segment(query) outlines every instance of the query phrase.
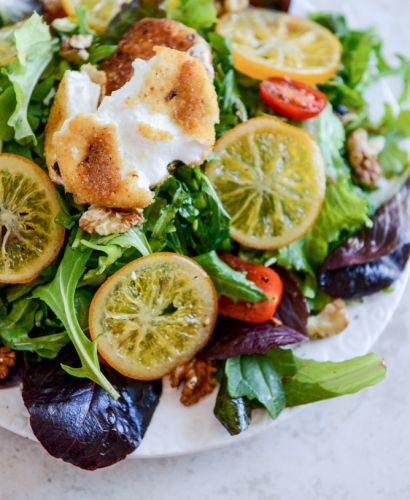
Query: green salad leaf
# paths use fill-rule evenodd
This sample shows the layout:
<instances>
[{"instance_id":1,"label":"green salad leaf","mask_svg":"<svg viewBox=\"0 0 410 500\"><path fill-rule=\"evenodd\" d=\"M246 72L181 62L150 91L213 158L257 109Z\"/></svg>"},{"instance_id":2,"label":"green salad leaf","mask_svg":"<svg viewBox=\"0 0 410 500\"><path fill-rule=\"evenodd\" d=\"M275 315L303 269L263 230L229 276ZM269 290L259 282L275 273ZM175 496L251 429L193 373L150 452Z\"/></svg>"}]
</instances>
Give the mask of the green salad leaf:
<instances>
[{"instance_id":1,"label":"green salad leaf","mask_svg":"<svg viewBox=\"0 0 410 500\"><path fill-rule=\"evenodd\" d=\"M196 255L208 252L215 249L229 249L229 216L224 209L213 187L204 173L199 167L193 168L180 165L175 170L173 176L168 179L157 189L154 202L144 212L145 222L144 231L152 251L156 252L165 249L188 255Z\"/></svg>"},{"instance_id":2,"label":"green salad leaf","mask_svg":"<svg viewBox=\"0 0 410 500\"><path fill-rule=\"evenodd\" d=\"M38 14L34 13L15 33L15 40L17 52L17 56L6 68L5 72L14 90L16 102L15 108L12 114L7 121L7 125L15 130L15 140L20 141L24 140L27 142L32 140L36 143L36 138L28 119L28 109L34 89L43 72L52 59L52 41L49 27L41 18Z\"/></svg>"},{"instance_id":3,"label":"green salad leaf","mask_svg":"<svg viewBox=\"0 0 410 500\"><path fill-rule=\"evenodd\" d=\"M287 406L291 407L358 392L364 388L377 384L384 379L386 370L382 358L374 353L340 362L321 362L295 358L296 374L285 380L285 389Z\"/></svg>"},{"instance_id":4,"label":"green salad leaf","mask_svg":"<svg viewBox=\"0 0 410 500\"><path fill-rule=\"evenodd\" d=\"M0 319L0 339L3 344L17 351L25 351L34 353L43 358L55 358L59 352L67 343L70 340L65 332L37 336L33 334L29 335L36 326L36 317L39 310L39 301L23 298L13 303L10 312L5 317Z\"/></svg>"},{"instance_id":5,"label":"green salad leaf","mask_svg":"<svg viewBox=\"0 0 410 500\"><path fill-rule=\"evenodd\" d=\"M216 32L209 32L207 38L213 52L213 63L215 71L215 75L214 84L217 92L220 115L219 123L215 126L218 137L236 125L241 121L246 121L247 117L247 112L238 88L235 70L233 65L231 43Z\"/></svg>"},{"instance_id":6,"label":"green salad leaf","mask_svg":"<svg viewBox=\"0 0 410 500\"><path fill-rule=\"evenodd\" d=\"M263 291L254 283L246 278L246 273L236 271L219 258L215 250L194 258L204 269L210 277L216 287L218 294L228 297L235 302L241 301L252 302L261 302L267 300L267 298Z\"/></svg>"},{"instance_id":7,"label":"green salad leaf","mask_svg":"<svg viewBox=\"0 0 410 500\"><path fill-rule=\"evenodd\" d=\"M279 349L273 349L264 355L242 356L228 359L225 363L224 374L226 378L228 394L231 398L246 398L265 407L272 418L276 418L285 407L291 407L340 396L355 393L365 388L376 384L383 380L386 370L382 358L374 353L339 362L322 362L297 358L291 350ZM220 415L227 419L226 424L229 430L231 416L228 411L224 413L220 411Z\"/></svg>"},{"instance_id":8,"label":"green salad leaf","mask_svg":"<svg viewBox=\"0 0 410 500\"><path fill-rule=\"evenodd\" d=\"M75 348L81 363L81 368L75 368L64 365L63 369L72 376L89 379L104 388L115 400L120 396L101 371L97 351L97 344L88 339L80 326L75 309L75 293L78 282L85 269L88 260L91 254L91 250L85 251L78 249L73 249L68 244L54 280L37 288L32 292L32 296L45 302L60 320L63 324L69 337Z\"/></svg>"},{"instance_id":9,"label":"green salad leaf","mask_svg":"<svg viewBox=\"0 0 410 500\"><path fill-rule=\"evenodd\" d=\"M311 14L310 18L331 30L340 39L343 48L341 69L333 79L320 85L320 89L324 91L332 104L342 104L356 111L367 113L367 104L363 94L364 90L372 83L387 75L395 74L402 76L404 84L403 91L400 101L404 102L409 91L410 79L410 61L401 55L397 57L398 63L394 66L389 64L383 55L383 40L373 27L366 30L349 30L345 17L338 14L332 14L320 12Z\"/></svg>"},{"instance_id":10,"label":"green salad leaf","mask_svg":"<svg viewBox=\"0 0 410 500\"><path fill-rule=\"evenodd\" d=\"M245 397L251 400L256 400L265 407L271 417L275 419L286 406L286 400L281 376L277 371L267 356L239 356L228 359L225 364L225 374L227 378L227 385L229 394L233 398L238 398Z\"/></svg>"},{"instance_id":11,"label":"green salad leaf","mask_svg":"<svg viewBox=\"0 0 410 500\"><path fill-rule=\"evenodd\" d=\"M237 435L246 430L249 426L251 422L251 406L250 401L246 397L234 398L231 397L228 392L226 376L224 375L222 378L215 405L214 410L214 415L218 420L226 429L231 435Z\"/></svg>"},{"instance_id":12,"label":"green salad leaf","mask_svg":"<svg viewBox=\"0 0 410 500\"><path fill-rule=\"evenodd\" d=\"M385 104L385 112L380 123L376 126L374 131L376 135L381 135L384 139L385 144L379 156L379 160L381 164L384 175L388 178L403 174L406 169L410 166L410 156L408 151L401 147L401 140L410 138L410 110L402 110L397 114L394 113L392 108L389 104Z\"/></svg>"},{"instance_id":13,"label":"green salad leaf","mask_svg":"<svg viewBox=\"0 0 410 500\"><path fill-rule=\"evenodd\" d=\"M316 268L322 264L329 252L329 245L338 243L343 235L348 235L355 232L363 223L371 223L368 214L368 201L363 197L357 194L355 188L340 179L334 183L328 182L323 206L319 216L314 225L307 235L305 241L305 251L312 266Z\"/></svg>"},{"instance_id":14,"label":"green salad leaf","mask_svg":"<svg viewBox=\"0 0 410 500\"><path fill-rule=\"evenodd\" d=\"M310 231L301 239L278 251L278 263L289 269L303 272L313 276L314 272L323 262L329 252L329 248L336 245L363 225L370 223L369 215L370 209L368 198L362 190L353 184L351 171L342 153L346 138L345 131L340 121L332 111L332 107L328 105L326 109L317 117L303 125L314 135L320 147L325 162L327 179L325 198L320 214Z\"/></svg>"},{"instance_id":15,"label":"green salad leaf","mask_svg":"<svg viewBox=\"0 0 410 500\"><path fill-rule=\"evenodd\" d=\"M217 19L217 12L214 0L166 0L164 5L167 13L167 16L197 30L209 28L215 24Z\"/></svg>"}]
</instances>

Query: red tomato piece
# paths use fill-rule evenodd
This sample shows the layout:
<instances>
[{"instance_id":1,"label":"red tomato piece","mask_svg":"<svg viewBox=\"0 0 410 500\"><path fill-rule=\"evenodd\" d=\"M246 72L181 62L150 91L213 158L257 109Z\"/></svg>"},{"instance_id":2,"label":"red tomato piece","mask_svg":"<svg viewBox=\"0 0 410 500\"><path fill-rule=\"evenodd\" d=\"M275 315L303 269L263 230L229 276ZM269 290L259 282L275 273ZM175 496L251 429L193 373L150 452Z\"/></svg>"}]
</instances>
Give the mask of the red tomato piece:
<instances>
[{"instance_id":1,"label":"red tomato piece","mask_svg":"<svg viewBox=\"0 0 410 500\"><path fill-rule=\"evenodd\" d=\"M304 83L295 81L287 77L271 77L261 83L259 88L261 96L266 105L276 113L289 119L298 120L305 120L316 116L321 113L327 104L327 98L322 92Z\"/></svg>"},{"instance_id":2,"label":"red tomato piece","mask_svg":"<svg viewBox=\"0 0 410 500\"><path fill-rule=\"evenodd\" d=\"M246 272L247 279L253 282L260 288L261 288L268 298L268 300L257 303L253 303L241 301L236 303L227 297L221 296L218 303L220 315L252 323L263 323L272 319L281 300L283 292L283 284L281 279L275 271L263 265L250 263L231 254L222 251L219 256L223 261L236 271L242 272Z\"/></svg>"}]
</instances>

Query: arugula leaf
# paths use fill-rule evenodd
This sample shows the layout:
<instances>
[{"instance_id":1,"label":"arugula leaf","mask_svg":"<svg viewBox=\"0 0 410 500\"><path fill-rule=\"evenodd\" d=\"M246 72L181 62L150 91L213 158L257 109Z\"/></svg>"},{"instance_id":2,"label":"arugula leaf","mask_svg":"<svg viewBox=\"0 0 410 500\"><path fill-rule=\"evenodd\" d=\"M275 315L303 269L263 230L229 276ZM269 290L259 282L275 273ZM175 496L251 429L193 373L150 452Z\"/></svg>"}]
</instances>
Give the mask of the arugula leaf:
<instances>
[{"instance_id":1,"label":"arugula leaf","mask_svg":"<svg viewBox=\"0 0 410 500\"><path fill-rule=\"evenodd\" d=\"M144 210L145 223L143 229L153 252L165 249L188 255L197 255L215 249L229 249L229 216L224 209L214 189L206 176L199 167L193 168L180 165L175 169L174 174L157 189L154 203Z\"/></svg>"},{"instance_id":2,"label":"arugula leaf","mask_svg":"<svg viewBox=\"0 0 410 500\"><path fill-rule=\"evenodd\" d=\"M18 142L24 140L27 142L32 141L37 142L28 118L28 110L31 97L34 89L40 77L52 58L52 44L50 32L48 25L44 22L38 14L34 13L15 33L15 40L17 52L17 56L6 68L5 72L14 89L16 100L16 106L12 115L8 120L7 124L15 130L15 138Z\"/></svg>"},{"instance_id":3,"label":"arugula leaf","mask_svg":"<svg viewBox=\"0 0 410 500\"><path fill-rule=\"evenodd\" d=\"M312 20L320 24L331 31L339 38L345 37L349 30L347 24L345 16L339 14L335 14L324 12L311 13L310 17Z\"/></svg>"},{"instance_id":4,"label":"arugula leaf","mask_svg":"<svg viewBox=\"0 0 410 500\"><path fill-rule=\"evenodd\" d=\"M211 278L217 290L218 294L228 297L235 302L241 301L252 302L261 302L267 300L266 296L260 288L254 283L246 278L246 273L236 271L219 258L215 251L212 251L194 258L201 265Z\"/></svg>"},{"instance_id":5,"label":"arugula leaf","mask_svg":"<svg viewBox=\"0 0 410 500\"><path fill-rule=\"evenodd\" d=\"M5 318L0 320L0 338L3 344L17 351L27 351L35 353L44 358L52 358L56 357L60 350L66 345L69 340L65 332L41 336L28 336L35 326L36 316L39 306L38 301L32 300L26 298L14 302L9 313Z\"/></svg>"},{"instance_id":6,"label":"arugula leaf","mask_svg":"<svg viewBox=\"0 0 410 500\"><path fill-rule=\"evenodd\" d=\"M225 131L230 129L236 125L241 121L247 121L247 111L241 99L240 93L238 89L233 63L231 45L230 41L215 32L210 32L207 36L208 41L211 46L213 53L213 63L215 70L215 76L214 83L217 91L220 114L219 122L216 126L216 131L218 136L222 135Z\"/></svg>"},{"instance_id":7,"label":"arugula leaf","mask_svg":"<svg viewBox=\"0 0 410 500\"><path fill-rule=\"evenodd\" d=\"M217 12L214 0L166 0L165 4L165 8L168 17L181 22L186 25L198 30L212 27L216 23L217 17Z\"/></svg>"},{"instance_id":8,"label":"arugula leaf","mask_svg":"<svg viewBox=\"0 0 410 500\"><path fill-rule=\"evenodd\" d=\"M404 84L400 104L404 103L409 92L410 78L410 61L402 56L397 56L399 63L395 66L390 65L382 54L383 42L377 31L373 28L365 30L350 30L343 16L319 12L310 16L313 20L333 31L340 40L343 46L342 61L338 74L331 80L319 86L321 90L325 92L331 104L342 104L362 114L361 120L367 117L367 103L363 96L364 90L372 83L387 75L401 75Z\"/></svg>"},{"instance_id":9,"label":"arugula leaf","mask_svg":"<svg viewBox=\"0 0 410 500\"><path fill-rule=\"evenodd\" d=\"M410 156L407 150L403 149L400 145L400 141L410 137L410 110L402 110L396 115L389 104L385 104L385 110L384 115L379 124L374 128L376 133L384 137L385 143L384 147L379 156L379 160L383 170L384 175L388 178L402 174L410 166Z\"/></svg>"},{"instance_id":10,"label":"arugula leaf","mask_svg":"<svg viewBox=\"0 0 410 500\"><path fill-rule=\"evenodd\" d=\"M287 406L291 407L331 398L343 395L356 393L362 389L376 384L384 379L386 369L382 358L374 353L340 362L323 362L301 359L295 357L296 373L293 377L286 379L284 385L286 396Z\"/></svg>"},{"instance_id":11,"label":"arugula leaf","mask_svg":"<svg viewBox=\"0 0 410 500\"><path fill-rule=\"evenodd\" d=\"M74 300L76 288L79 280L84 271L92 250L84 251L73 249L68 244L54 280L48 284L37 288L33 291L32 296L45 302L60 320L63 324L70 339L74 345L81 362L81 368L74 368L64 365L63 369L72 376L83 378L87 378L100 385L115 399L119 397L118 393L102 373L100 368L97 351L97 344L88 339L81 328L76 315Z\"/></svg>"}]
</instances>

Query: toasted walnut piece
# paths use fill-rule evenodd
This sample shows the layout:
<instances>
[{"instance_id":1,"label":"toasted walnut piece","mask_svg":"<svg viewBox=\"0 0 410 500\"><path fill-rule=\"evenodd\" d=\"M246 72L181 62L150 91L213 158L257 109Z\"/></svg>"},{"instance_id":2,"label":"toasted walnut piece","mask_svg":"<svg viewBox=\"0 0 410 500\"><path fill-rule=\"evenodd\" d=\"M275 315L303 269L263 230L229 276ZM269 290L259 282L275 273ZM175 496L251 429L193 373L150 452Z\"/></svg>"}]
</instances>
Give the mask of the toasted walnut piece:
<instances>
[{"instance_id":1,"label":"toasted walnut piece","mask_svg":"<svg viewBox=\"0 0 410 500\"><path fill-rule=\"evenodd\" d=\"M67 39L66 39L61 42L60 53L59 51L60 56L70 62L79 64L80 63L88 60L89 56L89 52L86 50L91 46L93 39L93 35L74 35Z\"/></svg>"},{"instance_id":2,"label":"toasted walnut piece","mask_svg":"<svg viewBox=\"0 0 410 500\"><path fill-rule=\"evenodd\" d=\"M89 233L96 233L102 236L123 233L129 230L131 227L142 224L144 220L141 210L126 210L114 209L91 206L81 217L79 223L80 227L85 231Z\"/></svg>"},{"instance_id":3,"label":"toasted walnut piece","mask_svg":"<svg viewBox=\"0 0 410 500\"><path fill-rule=\"evenodd\" d=\"M217 369L215 363L204 361L194 358L194 359L172 371L170 375L171 383L171 387L178 388L183 382L184 384L180 400L186 407L194 404L207 395L212 393L217 384L215 377L215 373Z\"/></svg>"},{"instance_id":4,"label":"toasted walnut piece","mask_svg":"<svg viewBox=\"0 0 410 500\"><path fill-rule=\"evenodd\" d=\"M344 301L340 299L338 299L326 305L322 311L316 316L309 317L308 324L308 334L311 339L321 339L336 335L342 332L349 325L349 320L346 311L346 305Z\"/></svg>"},{"instance_id":5,"label":"toasted walnut piece","mask_svg":"<svg viewBox=\"0 0 410 500\"><path fill-rule=\"evenodd\" d=\"M377 183L382 174L381 167L377 157L374 154L369 144L368 132L364 129L356 129L349 137L347 143L348 157L356 177L361 184L367 187L374 187Z\"/></svg>"},{"instance_id":6,"label":"toasted walnut piece","mask_svg":"<svg viewBox=\"0 0 410 500\"><path fill-rule=\"evenodd\" d=\"M8 375L11 369L16 363L16 353L7 347L0 347L0 380L5 379Z\"/></svg>"}]
</instances>

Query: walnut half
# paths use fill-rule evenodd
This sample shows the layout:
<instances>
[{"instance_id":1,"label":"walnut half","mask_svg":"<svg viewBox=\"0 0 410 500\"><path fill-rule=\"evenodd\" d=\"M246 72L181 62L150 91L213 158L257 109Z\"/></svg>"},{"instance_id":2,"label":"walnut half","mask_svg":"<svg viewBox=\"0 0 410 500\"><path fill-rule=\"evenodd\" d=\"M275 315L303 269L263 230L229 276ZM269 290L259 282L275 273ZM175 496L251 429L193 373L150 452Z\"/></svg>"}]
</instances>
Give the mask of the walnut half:
<instances>
[{"instance_id":1,"label":"walnut half","mask_svg":"<svg viewBox=\"0 0 410 500\"><path fill-rule=\"evenodd\" d=\"M5 379L8 375L11 369L16 363L16 353L7 347L0 347L0 380Z\"/></svg>"},{"instance_id":2,"label":"walnut half","mask_svg":"<svg viewBox=\"0 0 410 500\"><path fill-rule=\"evenodd\" d=\"M322 311L316 316L309 317L308 324L308 334L311 339L322 339L336 335L342 332L349 325L349 320L346 311L346 305L344 301L340 299L338 299L326 305Z\"/></svg>"},{"instance_id":3,"label":"walnut half","mask_svg":"<svg viewBox=\"0 0 410 500\"><path fill-rule=\"evenodd\" d=\"M356 177L362 185L370 188L376 186L377 183L382 174L381 167L377 157L372 150L369 144L368 132L365 129L359 128L350 135L347 142L347 146L349 161L354 171Z\"/></svg>"},{"instance_id":4,"label":"walnut half","mask_svg":"<svg viewBox=\"0 0 410 500\"><path fill-rule=\"evenodd\" d=\"M144 220L141 210L124 210L91 206L81 217L79 223L80 227L85 231L89 233L96 233L102 236L123 233L129 230L131 227L142 224Z\"/></svg>"},{"instance_id":5,"label":"walnut half","mask_svg":"<svg viewBox=\"0 0 410 500\"><path fill-rule=\"evenodd\" d=\"M217 369L215 363L204 361L195 358L187 363L178 367L170 373L171 385L174 388L178 388L183 382L184 384L180 400L186 407L194 404L207 395L212 393L217 384L215 377L215 373Z\"/></svg>"}]
</instances>

